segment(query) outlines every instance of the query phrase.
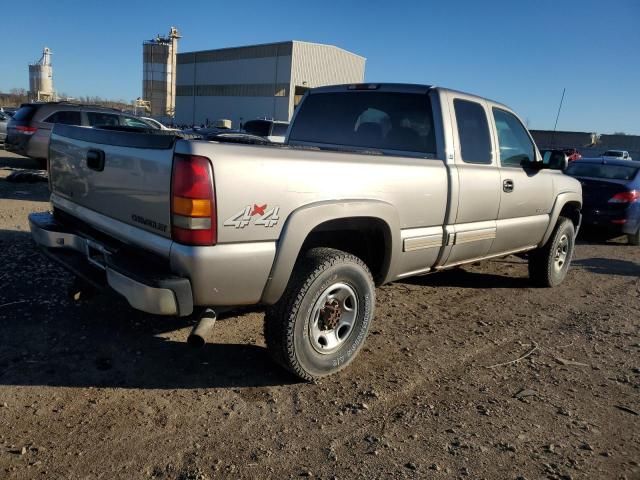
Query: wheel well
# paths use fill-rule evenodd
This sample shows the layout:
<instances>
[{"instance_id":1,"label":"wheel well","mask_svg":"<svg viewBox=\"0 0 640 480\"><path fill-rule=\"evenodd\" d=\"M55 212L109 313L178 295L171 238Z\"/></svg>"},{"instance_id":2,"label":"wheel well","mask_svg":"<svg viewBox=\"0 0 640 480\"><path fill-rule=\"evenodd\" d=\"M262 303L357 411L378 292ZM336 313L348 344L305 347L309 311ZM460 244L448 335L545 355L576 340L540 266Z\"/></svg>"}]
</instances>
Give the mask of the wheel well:
<instances>
[{"instance_id":1,"label":"wheel well","mask_svg":"<svg viewBox=\"0 0 640 480\"><path fill-rule=\"evenodd\" d=\"M577 202L569 202L564 205L560 213L560 216L565 217L571 219L572 223L577 230L580 222L581 209L581 205Z\"/></svg>"},{"instance_id":2,"label":"wheel well","mask_svg":"<svg viewBox=\"0 0 640 480\"><path fill-rule=\"evenodd\" d=\"M391 233L389 227L383 220L372 217L354 217L327 221L317 226L308 234L299 253L299 257L311 248L322 247L335 248L352 254L364 261L370 270L377 285L381 284L384 280L389 268L391 249Z\"/></svg>"}]
</instances>

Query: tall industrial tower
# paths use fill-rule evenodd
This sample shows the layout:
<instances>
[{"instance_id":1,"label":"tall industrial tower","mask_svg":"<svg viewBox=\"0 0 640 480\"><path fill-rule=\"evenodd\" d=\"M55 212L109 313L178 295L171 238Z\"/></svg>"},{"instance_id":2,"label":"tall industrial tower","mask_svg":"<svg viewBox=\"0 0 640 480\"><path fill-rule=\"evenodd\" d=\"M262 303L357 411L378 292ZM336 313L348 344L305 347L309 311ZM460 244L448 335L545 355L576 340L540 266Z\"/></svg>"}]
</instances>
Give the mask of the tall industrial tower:
<instances>
[{"instance_id":1,"label":"tall industrial tower","mask_svg":"<svg viewBox=\"0 0 640 480\"><path fill-rule=\"evenodd\" d=\"M154 39L143 42L143 100L150 103L151 116L156 117L173 118L175 113L176 79L176 64L178 40L181 36L175 27L171 27L168 36L158 36Z\"/></svg>"},{"instance_id":2,"label":"tall industrial tower","mask_svg":"<svg viewBox=\"0 0 640 480\"><path fill-rule=\"evenodd\" d=\"M52 51L48 48L44 47L41 59L39 61L29 65L29 97L30 101L54 101L56 96L53 86L53 74L51 60Z\"/></svg>"}]
</instances>

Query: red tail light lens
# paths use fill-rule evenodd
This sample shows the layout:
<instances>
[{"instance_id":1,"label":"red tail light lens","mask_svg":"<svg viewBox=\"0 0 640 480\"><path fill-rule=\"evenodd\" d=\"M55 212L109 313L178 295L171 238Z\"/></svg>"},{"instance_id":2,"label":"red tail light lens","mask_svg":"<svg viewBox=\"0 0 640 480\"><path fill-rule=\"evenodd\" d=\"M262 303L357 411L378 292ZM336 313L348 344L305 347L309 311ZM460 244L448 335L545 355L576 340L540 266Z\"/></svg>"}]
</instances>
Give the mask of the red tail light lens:
<instances>
[{"instance_id":1,"label":"red tail light lens","mask_svg":"<svg viewBox=\"0 0 640 480\"><path fill-rule=\"evenodd\" d=\"M21 133L29 135L33 135L37 130L38 129L34 127L24 126L15 126L16 130Z\"/></svg>"},{"instance_id":2,"label":"red tail light lens","mask_svg":"<svg viewBox=\"0 0 640 480\"><path fill-rule=\"evenodd\" d=\"M171 201L172 223L172 237L176 242L188 245L214 245L217 241L217 217L215 203L214 181L212 167L209 159L201 156L175 154L173 162Z\"/></svg>"},{"instance_id":3,"label":"red tail light lens","mask_svg":"<svg viewBox=\"0 0 640 480\"><path fill-rule=\"evenodd\" d=\"M632 190L630 191L622 192L615 195L609 200L609 203L631 203L640 200L640 191L636 190Z\"/></svg>"}]
</instances>

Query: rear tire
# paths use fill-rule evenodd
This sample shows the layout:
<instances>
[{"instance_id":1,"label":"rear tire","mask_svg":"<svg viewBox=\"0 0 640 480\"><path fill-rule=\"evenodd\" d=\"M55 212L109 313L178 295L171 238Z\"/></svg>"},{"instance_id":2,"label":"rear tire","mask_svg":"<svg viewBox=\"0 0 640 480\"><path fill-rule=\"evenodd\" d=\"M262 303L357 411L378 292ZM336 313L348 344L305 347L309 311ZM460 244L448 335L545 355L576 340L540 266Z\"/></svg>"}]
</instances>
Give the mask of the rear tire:
<instances>
[{"instance_id":1,"label":"rear tire","mask_svg":"<svg viewBox=\"0 0 640 480\"><path fill-rule=\"evenodd\" d=\"M640 227L639 227L635 234L629 234L627 235L629 244L635 246L640 246Z\"/></svg>"},{"instance_id":2,"label":"rear tire","mask_svg":"<svg viewBox=\"0 0 640 480\"><path fill-rule=\"evenodd\" d=\"M267 310L265 317L265 338L268 349L274 361L304 380L314 381L337 372L351 363L363 345L374 315L375 299L375 286L371 273L363 261L351 254L330 248L314 248L305 253L297 262L287 287L281 299Z\"/></svg>"},{"instance_id":3,"label":"rear tire","mask_svg":"<svg viewBox=\"0 0 640 480\"><path fill-rule=\"evenodd\" d=\"M536 285L542 287L554 287L560 285L566 277L573 255L575 243L575 229L571 220L565 217L559 217L558 221L550 238L544 246L530 253L528 262L529 276L532 282Z\"/></svg>"}]
</instances>

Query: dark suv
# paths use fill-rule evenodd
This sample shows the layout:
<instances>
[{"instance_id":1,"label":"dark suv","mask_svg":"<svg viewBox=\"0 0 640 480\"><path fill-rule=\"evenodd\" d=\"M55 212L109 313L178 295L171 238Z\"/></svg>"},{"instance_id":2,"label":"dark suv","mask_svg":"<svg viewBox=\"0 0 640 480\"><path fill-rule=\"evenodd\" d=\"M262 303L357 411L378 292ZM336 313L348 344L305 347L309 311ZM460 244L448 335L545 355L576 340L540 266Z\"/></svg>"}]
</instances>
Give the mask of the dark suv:
<instances>
[{"instance_id":1,"label":"dark suv","mask_svg":"<svg viewBox=\"0 0 640 480\"><path fill-rule=\"evenodd\" d=\"M65 102L50 102L48 103L35 103L23 104L9 122L7 129L6 149L13 152L38 160L43 167L47 163L49 140L54 124L58 123L73 125L93 127L102 126L122 126L143 128L147 129L151 127L142 120L132 116L126 115L117 110L98 106L84 105Z\"/></svg>"}]
</instances>

